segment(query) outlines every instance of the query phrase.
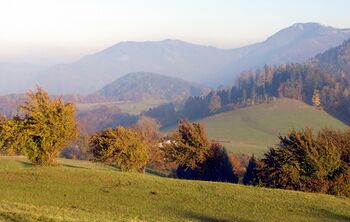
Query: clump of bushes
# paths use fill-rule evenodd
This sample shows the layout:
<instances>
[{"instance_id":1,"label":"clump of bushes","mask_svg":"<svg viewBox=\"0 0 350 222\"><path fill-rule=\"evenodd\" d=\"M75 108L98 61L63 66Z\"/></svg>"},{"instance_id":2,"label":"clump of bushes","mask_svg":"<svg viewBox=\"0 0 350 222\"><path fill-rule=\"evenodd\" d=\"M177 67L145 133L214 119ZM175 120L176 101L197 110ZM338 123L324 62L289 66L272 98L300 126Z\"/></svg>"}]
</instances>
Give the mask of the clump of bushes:
<instances>
[{"instance_id":1,"label":"clump of bushes","mask_svg":"<svg viewBox=\"0 0 350 222\"><path fill-rule=\"evenodd\" d=\"M244 183L267 187L295 190L310 192L317 192L330 194L350 196L350 131L342 132L329 129L324 129L315 134L311 128L307 128L299 131L293 130L286 136L279 136L280 142L276 147L270 149L260 161L250 164L254 167L247 170L248 174Z\"/></svg>"},{"instance_id":2,"label":"clump of bushes","mask_svg":"<svg viewBox=\"0 0 350 222\"><path fill-rule=\"evenodd\" d=\"M108 129L98 132L91 136L90 141L91 151L93 155L93 160L109 164L110 165L118 167L122 171L129 171L144 172L147 163L149 158L146 143L142 139L140 135L130 128L118 127L113 129Z\"/></svg>"}]
</instances>

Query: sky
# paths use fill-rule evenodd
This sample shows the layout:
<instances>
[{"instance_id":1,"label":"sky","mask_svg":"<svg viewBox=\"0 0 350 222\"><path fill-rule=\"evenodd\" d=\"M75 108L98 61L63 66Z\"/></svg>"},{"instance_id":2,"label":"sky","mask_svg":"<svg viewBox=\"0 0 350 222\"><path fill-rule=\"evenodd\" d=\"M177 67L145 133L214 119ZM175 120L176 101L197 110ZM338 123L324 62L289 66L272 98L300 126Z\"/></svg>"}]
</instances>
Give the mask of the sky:
<instances>
[{"instance_id":1,"label":"sky","mask_svg":"<svg viewBox=\"0 0 350 222\"><path fill-rule=\"evenodd\" d=\"M93 53L122 41L156 41L166 39L178 39L194 43L209 45L221 48L234 48L261 41L274 33L295 23L304 22L315 22L339 28L350 28L350 0L206 0L29 0L0 0L0 61L33 63L40 64L50 64L73 61L84 55Z\"/></svg>"}]
</instances>

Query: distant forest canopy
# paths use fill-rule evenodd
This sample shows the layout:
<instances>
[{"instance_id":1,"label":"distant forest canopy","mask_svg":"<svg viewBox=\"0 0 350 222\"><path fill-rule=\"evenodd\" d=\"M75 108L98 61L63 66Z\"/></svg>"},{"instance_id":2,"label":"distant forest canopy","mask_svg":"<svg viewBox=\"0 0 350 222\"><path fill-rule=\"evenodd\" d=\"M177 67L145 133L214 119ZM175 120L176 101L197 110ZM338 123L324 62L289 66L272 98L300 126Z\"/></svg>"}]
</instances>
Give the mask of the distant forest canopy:
<instances>
[{"instance_id":1,"label":"distant forest canopy","mask_svg":"<svg viewBox=\"0 0 350 222\"><path fill-rule=\"evenodd\" d=\"M195 83L189 82L181 79L159 74L155 73L145 72L133 72L126 75L118 79L107 85L97 92L96 95L115 98L116 100L125 101L125 100L138 101L154 100L165 99L169 101L181 101L181 102L191 96L199 96L208 94L211 90L209 87Z\"/></svg>"},{"instance_id":2,"label":"distant forest canopy","mask_svg":"<svg viewBox=\"0 0 350 222\"><path fill-rule=\"evenodd\" d=\"M160 121L163 126L175 125L179 118L187 118L193 120L201 118L220 112L240 107L266 102L283 97L301 100L309 104L316 106L320 106L325 110L348 124L350 123L350 42L349 39L341 45L316 56L312 61L303 64L293 63L276 66L265 66L261 69L245 71L240 76L236 85L226 89L213 91L204 97L191 97L186 101L181 109L177 110L175 104L167 104L149 110L144 114Z\"/></svg>"}]
</instances>

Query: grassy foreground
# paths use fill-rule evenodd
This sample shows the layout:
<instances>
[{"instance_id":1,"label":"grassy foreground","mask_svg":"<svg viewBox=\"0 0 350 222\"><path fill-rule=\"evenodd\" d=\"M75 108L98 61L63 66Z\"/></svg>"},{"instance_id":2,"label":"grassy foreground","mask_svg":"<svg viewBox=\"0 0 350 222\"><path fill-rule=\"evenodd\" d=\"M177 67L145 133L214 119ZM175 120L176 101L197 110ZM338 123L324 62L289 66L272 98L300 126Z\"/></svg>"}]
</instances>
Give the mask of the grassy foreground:
<instances>
[{"instance_id":1,"label":"grassy foreground","mask_svg":"<svg viewBox=\"0 0 350 222\"><path fill-rule=\"evenodd\" d=\"M350 199L318 194L259 188L231 184L197 181L189 181L163 178L151 175L145 175L130 173L121 173L110 168L84 161L60 160L62 166L50 167L32 167L24 157L0 157L0 221L245 221L350 221Z\"/></svg>"},{"instance_id":2,"label":"grassy foreground","mask_svg":"<svg viewBox=\"0 0 350 222\"><path fill-rule=\"evenodd\" d=\"M306 127L311 127L316 130L326 127L343 130L349 127L323 110L319 110L300 101L289 99L280 99L276 101L268 104L262 104L223 113L200 120L203 123L210 138L217 140L223 144L229 151L252 153L260 155L269 147L277 143L279 134L284 135L292 128L300 129Z\"/></svg>"}]
</instances>

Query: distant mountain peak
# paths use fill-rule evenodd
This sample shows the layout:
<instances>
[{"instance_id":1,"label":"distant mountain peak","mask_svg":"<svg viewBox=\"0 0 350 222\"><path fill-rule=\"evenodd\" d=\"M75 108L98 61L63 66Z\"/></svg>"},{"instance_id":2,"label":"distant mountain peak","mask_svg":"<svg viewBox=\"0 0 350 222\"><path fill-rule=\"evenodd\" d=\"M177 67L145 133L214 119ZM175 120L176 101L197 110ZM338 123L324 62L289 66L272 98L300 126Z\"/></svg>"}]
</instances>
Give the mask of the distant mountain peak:
<instances>
[{"instance_id":1,"label":"distant mountain peak","mask_svg":"<svg viewBox=\"0 0 350 222\"><path fill-rule=\"evenodd\" d=\"M176 43L184 43L188 44L190 43L181 40L175 39L165 39L160 42L167 43L171 43L169 44Z\"/></svg>"},{"instance_id":2,"label":"distant mountain peak","mask_svg":"<svg viewBox=\"0 0 350 222\"><path fill-rule=\"evenodd\" d=\"M333 45L332 40L328 37L339 35L338 37L342 35L347 33L340 29L314 22L310 22L306 23L296 23L290 26L279 31L268 38L267 38L265 42L271 42L272 45L284 45L284 48L290 44L306 41L314 39L316 42L316 39L323 39L323 45L331 44L332 47L342 42L340 41L335 41L338 43ZM344 37L339 37L343 40L347 38ZM321 52L327 49L327 48L321 51Z\"/></svg>"},{"instance_id":3,"label":"distant mountain peak","mask_svg":"<svg viewBox=\"0 0 350 222\"><path fill-rule=\"evenodd\" d=\"M302 30L306 28L315 27L329 27L331 26L326 26L316 22L309 22L305 23L296 23L289 27L301 29Z\"/></svg>"}]
</instances>

